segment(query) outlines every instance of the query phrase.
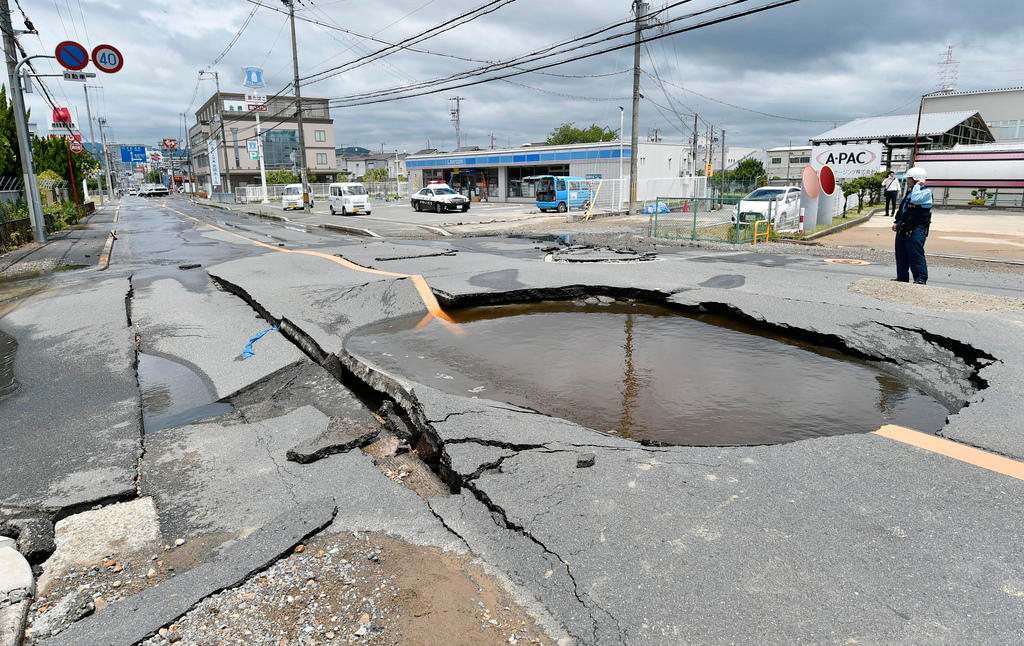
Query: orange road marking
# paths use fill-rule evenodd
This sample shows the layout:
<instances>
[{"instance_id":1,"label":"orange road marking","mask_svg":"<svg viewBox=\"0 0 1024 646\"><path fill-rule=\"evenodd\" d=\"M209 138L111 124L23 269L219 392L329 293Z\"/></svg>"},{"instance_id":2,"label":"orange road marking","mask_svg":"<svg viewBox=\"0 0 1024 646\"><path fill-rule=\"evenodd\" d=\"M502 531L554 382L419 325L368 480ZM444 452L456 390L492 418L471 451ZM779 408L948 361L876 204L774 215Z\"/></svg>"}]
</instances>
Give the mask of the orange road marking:
<instances>
[{"instance_id":1,"label":"orange road marking","mask_svg":"<svg viewBox=\"0 0 1024 646\"><path fill-rule=\"evenodd\" d=\"M279 252L286 253L297 253L322 258L356 271L378 275L400 278L410 278L428 312L426 316L417 327L420 327L435 318L441 322L453 332L461 336L465 332L442 309L424 277L418 274L413 275L381 270L360 266L339 256L311 250L291 249L283 248L268 244L222 228L184 213L171 207L165 207L170 210L201 225L205 225L223 233L229 234L247 242Z\"/></svg>"},{"instance_id":2,"label":"orange road marking","mask_svg":"<svg viewBox=\"0 0 1024 646\"><path fill-rule=\"evenodd\" d=\"M895 425L886 425L875 431L875 434L985 469L1017 479L1024 480L1024 463L946 439Z\"/></svg>"}]
</instances>

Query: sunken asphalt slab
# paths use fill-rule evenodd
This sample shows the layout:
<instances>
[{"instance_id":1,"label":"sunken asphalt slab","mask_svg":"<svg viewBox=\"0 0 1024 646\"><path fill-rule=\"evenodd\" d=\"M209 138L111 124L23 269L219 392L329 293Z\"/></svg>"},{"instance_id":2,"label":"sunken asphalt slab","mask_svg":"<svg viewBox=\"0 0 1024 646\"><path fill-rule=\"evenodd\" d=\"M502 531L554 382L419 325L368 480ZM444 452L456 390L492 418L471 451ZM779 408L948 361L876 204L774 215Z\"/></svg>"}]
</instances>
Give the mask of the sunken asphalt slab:
<instances>
[{"instance_id":1,"label":"sunken asphalt slab","mask_svg":"<svg viewBox=\"0 0 1024 646\"><path fill-rule=\"evenodd\" d=\"M51 511L134 494L137 463L141 451L139 398L134 369L134 340L126 317L125 300L131 286L126 278L100 279L74 292L50 292L0 318L0 327L19 341L14 371L21 388L0 400L0 415L4 428L0 443L4 466L0 476L0 506L25 507Z\"/></svg>"},{"instance_id":2,"label":"sunken asphalt slab","mask_svg":"<svg viewBox=\"0 0 1024 646\"><path fill-rule=\"evenodd\" d=\"M356 274L318 274L319 280L357 286L334 299L297 298L289 257L278 264L252 261L240 260L211 268L210 272L276 318L286 317L326 352L340 353L344 362L408 407L441 448L443 469L460 494L427 502L473 550L537 596L579 643L619 644L782 642L789 643L1007 643L1018 640L1024 573L1020 505L1024 483L871 435L850 435L775 446L723 448L646 447L505 404L448 395L375 370L344 351L344 338L361 324L394 316L424 314L423 306L402 281L383 281ZM1024 457L1019 421L1024 413L1014 390L1024 379L1019 363L1021 311L969 314L926 310L850 292L847 286L864 277L886 278L892 267L831 267L814 258L683 250L662 254L658 261L624 264L546 262L537 242L508 240L446 241L442 243L367 243L345 247L340 253L358 264L424 276L446 300L467 303L604 293L669 300L683 307L730 311L775 329L846 345L854 351L889 362L945 402L971 404L952 417L943 434L1015 457ZM942 286L1016 296L1013 278L943 268ZM989 387L974 394L970 381L976 371ZM458 249L455 255L425 253L432 246ZM576 468L583 454L594 454L593 467Z\"/></svg>"}]
</instances>

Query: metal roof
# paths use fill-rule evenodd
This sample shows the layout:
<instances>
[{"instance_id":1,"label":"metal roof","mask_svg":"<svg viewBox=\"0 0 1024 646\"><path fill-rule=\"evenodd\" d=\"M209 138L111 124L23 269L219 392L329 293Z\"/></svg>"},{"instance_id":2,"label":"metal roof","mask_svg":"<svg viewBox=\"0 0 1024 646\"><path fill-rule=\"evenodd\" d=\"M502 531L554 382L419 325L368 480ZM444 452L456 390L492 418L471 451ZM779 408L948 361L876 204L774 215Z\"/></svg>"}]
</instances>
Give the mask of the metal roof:
<instances>
[{"instance_id":1,"label":"metal roof","mask_svg":"<svg viewBox=\"0 0 1024 646\"><path fill-rule=\"evenodd\" d=\"M869 140L896 137L913 137L917 129L918 114L907 114L857 119L811 138L811 142ZM957 111L955 112L927 113L921 115L920 136L930 136L943 134L976 114L974 111Z\"/></svg>"},{"instance_id":2,"label":"metal roof","mask_svg":"<svg viewBox=\"0 0 1024 646\"><path fill-rule=\"evenodd\" d=\"M1024 86L1015 86L1013 87L1000 88L985 90L973 90L942 92L935 92L924 96L925 101L935 98L941 98L949 96L957 96L1000 93L1007 92L1017 92L1024 90Z\"/></svg>"}]
</instances>

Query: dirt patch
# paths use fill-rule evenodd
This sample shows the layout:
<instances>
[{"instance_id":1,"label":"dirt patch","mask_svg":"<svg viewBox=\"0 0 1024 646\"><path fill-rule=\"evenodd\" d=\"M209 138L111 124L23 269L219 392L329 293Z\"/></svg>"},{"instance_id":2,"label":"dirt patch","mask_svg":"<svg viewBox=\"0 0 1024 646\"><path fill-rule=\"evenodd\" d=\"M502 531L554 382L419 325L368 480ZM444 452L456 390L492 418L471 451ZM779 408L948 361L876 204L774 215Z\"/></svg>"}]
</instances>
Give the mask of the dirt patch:
<instances>
[{"instance_id":1,"label":"dirt patch","mask_svg":"<svg viewBox=\"0 0 1024 646\"><path fill-rule=\"evenodd\" d=\"M512 603L497 582L464 557L415 546L376 534L343 534L314 539L239 587L208 598L178 622L142 644L152 646L173 642L183 646L218 646L230 644L281 646L352 643L409 646L458 645L553 644L522 608Z\"/></svg>"},{"instance_id":2,"label":"dirt patch","mask_svg":"<svg viewBox=\"0 0 1024 646\"><path fill-rule=\"evenodd\" d=\"M876 279L865 278L857 281L850 285L850 291L893 303L900 303L924 309L943 311L984 312L1014 310L1024 310L1024 301L1019 299L943 288Z\"/></svg>"}]
</instances>

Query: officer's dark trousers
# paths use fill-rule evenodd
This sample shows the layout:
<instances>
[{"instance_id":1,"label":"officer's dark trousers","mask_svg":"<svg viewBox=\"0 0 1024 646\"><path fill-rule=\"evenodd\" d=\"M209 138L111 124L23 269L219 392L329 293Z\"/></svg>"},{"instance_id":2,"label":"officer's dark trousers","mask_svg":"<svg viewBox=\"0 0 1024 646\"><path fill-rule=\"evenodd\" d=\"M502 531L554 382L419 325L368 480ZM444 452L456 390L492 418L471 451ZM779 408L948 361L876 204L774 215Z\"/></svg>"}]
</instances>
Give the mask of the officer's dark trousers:
<instances>
[{"instance_id":1,"label":"officer's dark trousers","mask_svg":"<svg viewBox=\"0 0 1024 646\"><path fill-rule=\"evenodd\" d=\"M897 280L904 282L909 282L911 273L913 274L914 282L920 284L926 284L928 277L927 268L924 250L924 246L928 231L928 226L919 226L914 228L911 236L906 236L898 231L895 237L895 253L897 273Z\"/></svg>"}]
</instances>

